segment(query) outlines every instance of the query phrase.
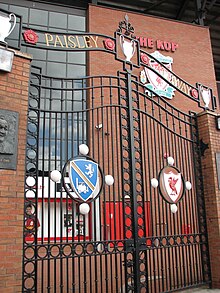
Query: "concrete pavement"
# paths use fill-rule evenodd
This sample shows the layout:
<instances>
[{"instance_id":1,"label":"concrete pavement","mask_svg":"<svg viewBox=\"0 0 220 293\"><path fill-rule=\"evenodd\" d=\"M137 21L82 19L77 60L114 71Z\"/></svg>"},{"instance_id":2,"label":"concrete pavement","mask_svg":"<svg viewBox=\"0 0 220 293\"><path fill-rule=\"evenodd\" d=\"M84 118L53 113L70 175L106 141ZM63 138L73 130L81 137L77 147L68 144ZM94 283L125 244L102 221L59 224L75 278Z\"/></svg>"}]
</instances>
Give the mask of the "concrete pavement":
<instances>
[{"instance_id":1,"label":"concrete pavement","mask_svg":"<svg viewBox=\"0 0 220 293\"><path fill-rule=\"evenodd\" d=\"M183 292L188 293L190 292L195 293L199 293L197 292L206 293L220 293L220 289L211 289L202 287L200 288L192 288L187 290L181 291L179 292L185 293Z\"/></svg>"}]
</instances>

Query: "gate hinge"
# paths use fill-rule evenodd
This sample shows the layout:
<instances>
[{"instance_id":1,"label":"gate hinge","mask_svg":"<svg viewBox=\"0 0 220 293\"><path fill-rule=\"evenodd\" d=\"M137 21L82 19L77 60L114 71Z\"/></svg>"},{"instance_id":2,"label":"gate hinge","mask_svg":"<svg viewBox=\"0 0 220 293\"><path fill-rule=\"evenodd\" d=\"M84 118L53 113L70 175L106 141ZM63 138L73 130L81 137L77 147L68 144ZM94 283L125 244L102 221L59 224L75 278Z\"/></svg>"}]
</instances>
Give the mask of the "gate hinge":
<instances>
[{"instance_id":1,"label":"gate hinge","mask_svg":"<svg viewBox=\"0 0 220 293\"><path fill-rule=\"evenodd\" d=\"M145 237L138 239L138 249L141 250L146 250L147 248L147 244L146 246L147 241L146 237Z\"/></svg>"},{"instance_id":2,"label":"gate hinge","mask_svg":"<svg viewBox=\"0 0 220 293\"><path fill-rule=\"evenodd\" d=\"M134 240L132 239L129 239L125 240L125 250L126 252L130 252L134 250Z\"/></svg>"},{"instance_id":3,"label":"gate hinge","mask_svg":"<svg viewBox=\"0 0 220 293\"><path fill-rule=\"evenodd\" d=\"M200 139L200 146L201 156L204 156L205 151L208 149L209 149L209 144L207 143L208 144L204 143L203 139Z\"/></svg>"},{"instance_id":4,"label":"gate hinge","mask_svg":"<svg viewBox=\"0 0 220 293\"><path fill-rule=\"evenodd\" d=\"M134 240L132 239L127 239L125 242L125 250L126 252L130 252L136 250L142 251L147 249L146 240L147 242L146 237L142 237L144 238L139 238L136 243L136 246Z\"/></svg>"}]
</instances>

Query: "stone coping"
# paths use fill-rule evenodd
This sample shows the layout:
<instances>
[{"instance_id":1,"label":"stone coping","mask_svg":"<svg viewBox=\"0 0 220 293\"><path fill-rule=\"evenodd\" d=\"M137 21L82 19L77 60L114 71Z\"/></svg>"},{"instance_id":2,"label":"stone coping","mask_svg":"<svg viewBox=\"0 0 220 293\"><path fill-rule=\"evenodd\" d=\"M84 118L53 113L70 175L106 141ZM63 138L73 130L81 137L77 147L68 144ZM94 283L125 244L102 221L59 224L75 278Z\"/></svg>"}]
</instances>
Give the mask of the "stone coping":
<instances>
[{"instance_id":1,"label":"stone coping","mask_svg":"<svg viewBox=\"0 0 220 293\"><path fill-rule=\"evenodd\" d=\"M15 49L9 48L8 48L5 46L0 45L0 48L13 52L15 55L16 56L27 59L32 60L33 58L33 56L31 54L25 53Z\"/></svg>"}]
</instances>

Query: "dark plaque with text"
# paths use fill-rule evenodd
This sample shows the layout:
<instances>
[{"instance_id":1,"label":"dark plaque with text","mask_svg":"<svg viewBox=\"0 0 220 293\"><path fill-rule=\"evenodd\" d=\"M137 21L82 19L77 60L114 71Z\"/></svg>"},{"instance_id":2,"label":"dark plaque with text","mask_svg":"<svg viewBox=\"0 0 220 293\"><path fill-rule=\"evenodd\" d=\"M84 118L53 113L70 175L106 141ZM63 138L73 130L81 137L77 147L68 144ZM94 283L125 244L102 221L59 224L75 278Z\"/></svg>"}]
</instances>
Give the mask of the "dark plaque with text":
<instances>
[{"instance_id":1,"label":"dark plaque with text","mask_svg":"<svg viewBox=\"0 0 220 293\"><path fill-rule=\"evenodd\" d=\"M17 155L18 135L18 118L19 116L17 112L10 111L8 110L4 110L0 109L0 169L8 169L15 170L17 165Z\"/></svg>"}]
</instances>

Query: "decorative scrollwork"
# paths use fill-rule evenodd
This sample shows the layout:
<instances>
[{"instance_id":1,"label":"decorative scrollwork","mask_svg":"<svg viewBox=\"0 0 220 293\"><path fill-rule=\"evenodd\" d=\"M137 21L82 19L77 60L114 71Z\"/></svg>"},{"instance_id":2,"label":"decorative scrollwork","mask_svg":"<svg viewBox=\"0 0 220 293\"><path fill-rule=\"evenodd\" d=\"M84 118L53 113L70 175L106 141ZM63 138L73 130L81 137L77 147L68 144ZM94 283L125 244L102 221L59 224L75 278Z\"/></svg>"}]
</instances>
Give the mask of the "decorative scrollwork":
<instances>
[{"instance_id":1,"label":"decorative scrollwork","mask_svg":"<svg viewBox=\"0 0 220 293\"><path fill-rule=\"evenodd\" d=\"M124 35L129 36L132 38L135 38L134 34L133 36L134 30L134 28L128 20L129 20L129 18L127 14L126 14L124 18L126 20L119 22L119 29L118 27L117 32L123 33Z\"/></svg>"}]
</instances>

